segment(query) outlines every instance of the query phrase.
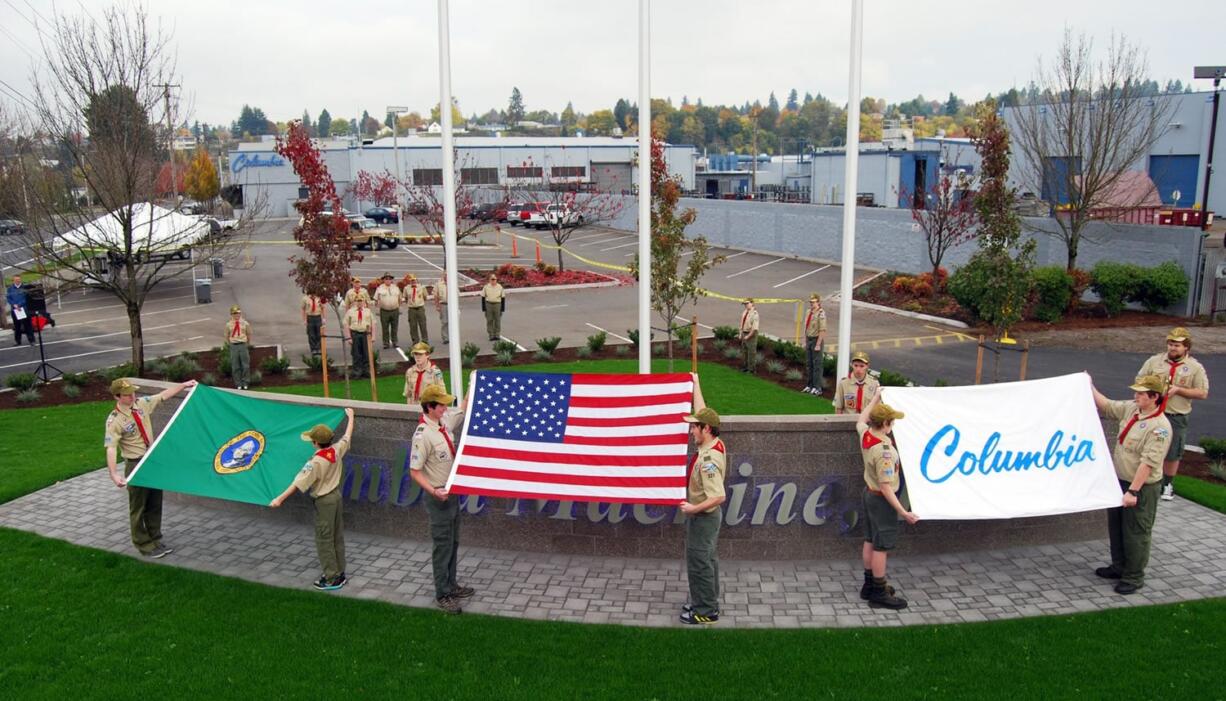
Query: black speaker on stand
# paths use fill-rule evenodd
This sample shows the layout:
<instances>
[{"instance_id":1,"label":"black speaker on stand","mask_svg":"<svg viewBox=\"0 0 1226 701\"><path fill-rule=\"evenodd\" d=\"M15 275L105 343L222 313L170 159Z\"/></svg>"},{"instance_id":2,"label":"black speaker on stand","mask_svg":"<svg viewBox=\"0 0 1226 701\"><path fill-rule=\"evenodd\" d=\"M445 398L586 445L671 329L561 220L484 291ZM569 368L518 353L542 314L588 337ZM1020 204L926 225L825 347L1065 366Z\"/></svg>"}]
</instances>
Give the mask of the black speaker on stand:
<instances>
[{"instance_id":1,"label":"black speaker on stand","mask_svg":"<svg viewBox=\"0 0 1226 701\"><path fill-rule=\"evenodd\" d=\"M27 290L27 304L26 308L31 326L37 335L40 359L40 363L34 374L45 384L55 377L63 375L63 371L46 360L43 338L43 329L49 326L54 328L55 322L47 310L45 293L41 285L30 285Z\"/></svg>"}]
</instances>

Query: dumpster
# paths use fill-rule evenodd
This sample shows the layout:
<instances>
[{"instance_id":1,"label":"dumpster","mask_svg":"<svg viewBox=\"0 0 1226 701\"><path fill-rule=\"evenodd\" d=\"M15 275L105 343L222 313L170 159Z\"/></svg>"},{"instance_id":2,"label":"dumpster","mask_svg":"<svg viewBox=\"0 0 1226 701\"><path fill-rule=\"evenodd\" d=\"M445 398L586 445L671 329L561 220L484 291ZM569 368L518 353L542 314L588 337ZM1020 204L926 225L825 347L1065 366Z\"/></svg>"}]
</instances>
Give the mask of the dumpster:
<instances>
[{"instance_id":1,"label":"dumpster","mask_svg":"<svg viewBox=\"0 0 1226 701\"><path fill-rule=\"evenodd\" d=\"M210 262L212 269L212 276L216 279L224 278L224 262L222 258L210 258Z\"/></svg>"},{"instance_id":2,"label":"dumpster","mask_svg":"<svg viewBox=\"0 0 1226 701\"><path fill-rule=\"evenodd\" d=\"M211 288L212 280L205 278L197 278L195 282L196 302L200 304L211 303Z\"/></svg>"}]
</instances>

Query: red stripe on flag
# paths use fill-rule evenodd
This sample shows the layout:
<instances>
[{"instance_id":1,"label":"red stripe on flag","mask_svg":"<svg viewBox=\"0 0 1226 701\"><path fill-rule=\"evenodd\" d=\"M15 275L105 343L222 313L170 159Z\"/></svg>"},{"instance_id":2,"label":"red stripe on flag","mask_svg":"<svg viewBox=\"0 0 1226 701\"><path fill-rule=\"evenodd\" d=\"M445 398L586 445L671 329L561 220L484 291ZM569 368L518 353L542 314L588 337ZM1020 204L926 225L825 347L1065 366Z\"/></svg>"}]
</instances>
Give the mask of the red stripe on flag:
<instances>
[{"instance_id":1,"label":"red stripe on flag","mask_svg":"<svg viewBox=\"0 0 1226 701\"><path fill-rule=\"evenodd\" d=\"M615 408L645 406L689 402L693 396L689 393L674 393L676 394L635 396L597 397L576 396L572 395L569 402L571 407L594 408Z\"/></svg>"},{"instance_id":2,"label":"red stripe on flag","mask_svg":"<svg viewBox=\"0 0 1226 701\"><path fill-rule=\"evenodd\" d=\"M682 373L646 374L631 375L627 374L586 374L581 373L572 375L572 384L619 385L638 385L675 383L691 381L691 375Z\"/></svg>"},{"instance_id":3,"label":"red stripe on flag","mask_svg":"<svg viewBox=\"0 0 1226 701\"><path fill-rule=\"evenodd\" d=\"M684 433L673 435L616 436L605 437L564 435L563 444L608 446L613 447L665 445L679 445L688 443L688 434Z\"/></svg>"},{"instance_id":4,"label":"red stripe on flag","mask_svg":"<svg viewBox=\"0 0 1226 701\"><path fill-rule=\"evenodd\" d=\"M539 492L526 492L503 490L496 490L485 488L470 488L456 484L449 490L449 494L468 495L477 495L501 498L585 502L639 504L669 506L678 506L685 498L669 499L624 497L589 497L581 495L558 495Z\"/></svg>"},{"instance_id":5,"label":"red stripe on flag","mask_svg":"<svg viewBox=\"0 0 1226 701\"><path fill-rule=\"evenodd\" d=\"M568 426L597 427L618 427L656 425L674 423L681 421L685 413L676 413L672 414L631 417L601 418L568 416L566 422Z\"/></svg>"},{"instance_id":6,"label":"red stripe on flag","mask_svg":"<svg viewBox=\"0 0 1226 701\"><path fill-rule=\"evenodd\" d=\"M457 476L478 477L528 483L564 484L590 486L628 488L684 488L687 480L683 476L669 477L620 477L571 475L522 471L513 471L461 465L457 470Z\"/></svg>"},{"instance_id":7,"label":"red stripe on flag","mask_svg":"<svg viewBox=\"0 0 1226 701\"><path fill-rule=\"evenodd\" d=\"M610 467L619 467L684 465L685 456L672 455L662 456L575 455L504 449L475 446L466 446L464 452L466 457L480 457L531 462Z\"/></svg>"}]
</instances>

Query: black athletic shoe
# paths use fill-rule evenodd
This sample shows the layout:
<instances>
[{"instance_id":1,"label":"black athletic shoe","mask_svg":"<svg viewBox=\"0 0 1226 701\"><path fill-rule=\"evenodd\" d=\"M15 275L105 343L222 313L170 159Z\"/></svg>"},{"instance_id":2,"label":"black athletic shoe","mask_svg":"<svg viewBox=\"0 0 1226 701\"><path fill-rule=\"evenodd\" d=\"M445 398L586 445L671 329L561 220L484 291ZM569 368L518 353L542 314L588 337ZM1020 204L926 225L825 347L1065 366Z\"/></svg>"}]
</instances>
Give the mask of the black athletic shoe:
<instances>
[{"instance_id":1,"label":"black athletic shoe","mask_svg":"<svg viewBox=\"0 0 1226 701\"><path fill-rule=\"evenodd\" d=\"M704 615L695 613L691 610L682 613L679 617L681 623L689 625L710 625L716 623L719 619L719 614L715 613L708 615Z\"/></svg>"},{"instance_id":2,"label":"black athletic shoe","mask_svg":"<svg viewBox=\"0 0 1226 701\"><path fill-rule=\"evenodd\" d=\"M160 559L172 553L173 549L167 547L161 544L159 544L147 555L154 559Z\"/></svg>"},{"instance_id":3,"label":"black athletic shoe","mask_svg":"<svg viewBox=\"0 0 1226 701\"><path fill-rule=\"evenodd\" d=\"M1095 570L1095 573L1098 577L1108 579L1120 579L1122 576L1122 571L1113 566L1108 566L1104 567L1100 567Z\"/></svg>"},{"instance_id":4,"label":"black athletic shoe","mask_svg":"<svg viewBox=\"0 0 1226 701\"><path fill-rule=\"evenodd\" d=\"M458 599L471 598L475 593L475 589L465 586L457 585L451 592L450 596Z\"/></svg>"},{"instance_id":5,"label":"black athletic shoe","mask_svg":"<svg viewBox=\"0 0 1226 701\"><path fill-rule=\"evenodd\" d=\"M1141 587L1135 584L1123 581L1119 581L1115 586L1113 590L1117 593L1123 595L1129 595L1138 591Z\"/></svg>"},{"instance_id":6,"label":"black athletic shoe","mask_svg":"<svg viewBox=\"0 0 1226 701\"><path fill-rule=\"evenodd\" d=\"M341 589L348 581L347 577L343 572L336 577L328 581L328 590L336 590Z\"/></svg>"},{"instance_id":7,"label":"black athletic shoe","mask_svg":"<svg viewBox=\"0 0 1226 701\"><path fill-rule=\"evenodd\" d=\"M326 576L321 576L320 578L312 583L313 587L318 590L329 590L329 581Z\"/></svg>"}]
</instances>

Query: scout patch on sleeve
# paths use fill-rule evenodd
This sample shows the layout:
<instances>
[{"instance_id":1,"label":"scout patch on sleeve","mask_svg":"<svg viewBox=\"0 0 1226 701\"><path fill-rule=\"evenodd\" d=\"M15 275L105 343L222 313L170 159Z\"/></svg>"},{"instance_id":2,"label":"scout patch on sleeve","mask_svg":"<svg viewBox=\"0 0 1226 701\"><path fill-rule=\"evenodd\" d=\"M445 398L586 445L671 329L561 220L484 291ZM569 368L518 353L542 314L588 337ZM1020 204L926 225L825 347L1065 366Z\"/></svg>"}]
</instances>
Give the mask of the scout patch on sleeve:
<instances>
[{"instance_id":1,"label":"scout patch on sleeve","mask_svg":"<svg viewBox=\"0 0 1226 701\"><path fill-rule=\"evenodd\" d=\"M114 439L112 435L108 432L104 437L104 446L109 446L114 443Z\"/></svg>"},{"instance_id":2,"label":"scout patch on sleeve","mask_svg":"<svg viewBox=\"0 0 1226 701\"><path fill-rule=\"evenodd\" d=\"M1169 430L1164 428L1157 428L1153 431L1153 435L1157 441L1162 442L1166 441L1169 438L1170 434Z\"/></svg>"},{"instance_id":3,"label":"scout patch on sleeve","mask_svg":"<svg viewBox=\"0 0 1226 701\"><path fill-rule=\"evenodd\" d=\"M415 435L411 447L409 459L409 464L411 469L421 469L424 465L425 457L428 453L425 448L424 442L419 435Z\"/></svg>"},{"instance_id":4,"label":"scout patch on sleeve","mask_svg":"<svg viewBox=\"0 0 1226 701\"><path fill-rule=\"evenodd\" d=\"M300 475L304 476L308 474L312 471L313 467L313 463L309 461L303 465L303 467L300 471Z\"/></svg>"},{"instance_id":5,"label":"scout patch on sleeve","mask_svg":"<svg viewBox=\"0 0 1226 701\"><path fill-rule=\"evenodd\" d=\"M707 462L702 465L703 471L710 475L716 474L718 467L712 462Z\"/></svg>"}]
</instances>

